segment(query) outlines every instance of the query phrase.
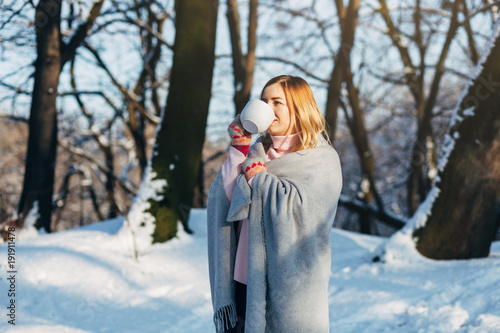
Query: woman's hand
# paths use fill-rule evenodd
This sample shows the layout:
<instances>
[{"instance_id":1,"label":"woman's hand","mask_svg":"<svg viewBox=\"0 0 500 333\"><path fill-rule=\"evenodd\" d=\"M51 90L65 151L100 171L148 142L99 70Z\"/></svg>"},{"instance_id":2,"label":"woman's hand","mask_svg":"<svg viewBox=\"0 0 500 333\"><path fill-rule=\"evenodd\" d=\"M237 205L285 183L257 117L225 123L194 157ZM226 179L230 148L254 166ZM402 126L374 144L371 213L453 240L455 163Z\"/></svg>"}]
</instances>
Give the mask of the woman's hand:
<instances>
[{"instance_id":1,"label":"woman's hand","mask_svg":"<svg viewBox=\"0 0 500 333\"><path fill-rule=\"evenodd\" d=\"M239 113L230 125L229 125L227 130L229 135L231 139L231 145L236 146L240 146L249 145L251 140L251 133L245 130L242 125L240 120L240 116Z\"/></svg>"},{"instance_id":2,"label":"woman's hand","mask_svg":"<svg viewBox=\"0 0 500 333\"><path fill-rule=\"evenodd\" d=\"M251 140L251 133L245 130L242 125L240 119L240 115L238 114L233 121L228 127L227 131L231 139L231 146L232 146L242 152L246 156L249 151L249 147Z\"/></svg>"},{"instance_id":3,"label":"woman's hand","mask_svg":"<svg viewBox=\"0 0 500 333\"><path fill-rule=\"evenodd\" d=\"M254 176L259 172L264 171L266 168L264 160L259 156L253 155L252 156L248 156L242 164L242 170L244 174L247 181Z\"/></svg>"}]
</instances>

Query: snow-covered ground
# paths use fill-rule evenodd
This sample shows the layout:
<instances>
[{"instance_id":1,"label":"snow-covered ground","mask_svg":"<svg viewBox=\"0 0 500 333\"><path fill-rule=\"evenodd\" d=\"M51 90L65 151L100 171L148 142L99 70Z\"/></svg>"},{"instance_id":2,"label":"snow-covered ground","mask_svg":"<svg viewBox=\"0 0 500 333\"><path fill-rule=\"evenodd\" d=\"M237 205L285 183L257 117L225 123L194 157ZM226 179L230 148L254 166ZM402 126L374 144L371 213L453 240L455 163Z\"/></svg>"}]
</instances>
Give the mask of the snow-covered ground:
<instances>
[{"instance_id":1,"label":"snow-covered ground","mask_svg":"<svg viewBox=\"0 0 500 333\"><path fill-rule=\"evenodd\" d=\"M212 315L206 254L206 210L194 210L191 215L190 224L195 233L190 236L181 230L177 238L164 244L154 244L135 262L131 237L122 219L116 219L69 231L53 234L36 235L16 241L16 259L17 271L15 284L16 326L8 325L7 307L10 284L7 280L7 243L0 247L1 265L0 296L0 332L191 332L213 332ZM493 243L490 258L464 261L434 261L423 258L416 260L394 259L384 263L372 263L370 254L386 239L333 229L331 233L332 253L332 268L329 291L331 332L500 332L500 242Z\"/></svg>"}]
</instances>

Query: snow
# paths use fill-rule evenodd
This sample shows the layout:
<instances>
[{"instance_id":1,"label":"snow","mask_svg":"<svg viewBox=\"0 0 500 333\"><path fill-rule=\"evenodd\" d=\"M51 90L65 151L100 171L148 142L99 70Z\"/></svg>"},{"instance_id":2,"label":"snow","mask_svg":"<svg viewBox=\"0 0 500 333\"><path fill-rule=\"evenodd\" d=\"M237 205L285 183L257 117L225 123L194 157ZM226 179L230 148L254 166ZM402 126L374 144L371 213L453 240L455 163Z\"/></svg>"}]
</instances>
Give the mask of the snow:
<instances>
[{"instance_id":1,"label":"snow","mask_svg":"<svg viewBox=\"0 0 500 333\"><path fill-rule=\"evenodd\" d=\"M36 229L35 224L36 220L40 217L39 210L39 205L38 201L33 202L33 206L26 216L24 220L24 224L23 228L19 231L17 235L17 239L23 239L32 237L40 233L47 233L43 227L39 230ZM0 243L2 243L4 239L0 239Z\"/></svg>"},{"instance_id":2,"label":"snow","mask_svg":"<svg viewBox=\"0 0 500 333\"><path fill-rule=\"evenodd\" d=\"M125 219L119 218L59 233L36 235L16 241L16 259L18 271L16 283L16 326L7 323L6 307L8 283L3 258L0 285L1 303L0 312L0 332L45 332L173 332L214 332L208 276L206 233L206 210L194 209L190 216L190 226L195 232L188 236L180 226L177 238L165 243L150 245L135 261ZM489 258L457 261L436 261L424 258L415 253L413 257L393 256L387 261L371 262L375 252L387 239L334 229L331 233L332 265L329 289L331 332L500 332L500 294L497 289L500 278L500 242L493 242ZM1 257L6 258L7 244L0 246ZM137 242L147 242L143 235L137 235Z\"/></svg>"},{"instance_id":3,"label":"snow","mask_svg":"<svg viewBox=\"0 0 500 333\"><path fill-rule=\"evenodd\" d=\"M474 114L474 109L476 108L472 107L470 107L463 110L463 115L469 117L473 116Z\"/></svg>"},{"instance_id":4,"label":"snow","mask_svg":"<svg viewBox=\"0 0 500 333\"><path fill-rule=\"evenodd\" d=\"M477 98L481 98L478 96L473 96L466 102L472 102L473 105L469 105L466 109L462 109L462 102L465 106L465 98L466 98L470 88L471 88L481 72L484 64L494 46L497 39L500 34L500 19L497 19L488 42L485 46L480 59L473 72L467 84L463 90L456 106L452 114L449 133L445 134L445 139L443 145L443 154L438 163L438 167L439 171L442 171L446 165L449 157L455 145L455 141L460 136L454 136L457 127L465 117L470 117L474 115L474 110L478 103Z\"/></svg>"},{"instance_id":5,"label":"snow","mask_svg":"<svg viewBox=\"0 0 500 333\"><path fill-rule=\"evenodd\" d=\"M414 231L425 226L431 211L433 205L440 192L440 190L435 184L430 190L424 201L419 206L417 210L411 218L407 222L404 227L395 233L386 241L381 243L379 247L374 252L374 256L379 258L386 262L392 262L404 260L408 262L416 263L429 260L420 255L415 248L416 240L413 236Z\"/></svg>"},{"instance_id":6,"label":"snow","mask_svg":"<svg viewBox=\"0 0 500 333\"><path fill-rule=\"evenodd\" d=\"M155 218L147 211L150 207L150 200L154 200L157 201L162 199L160 194L167 185L166 179L155 179L156 175L151 166L151 162L150 160L146 169L139 189L134 199L134 201L125 220L125 225L121 230L122 233L129 234L133 247L134 253L139 254L147 250L152 242L152 236L155 226Z\"/></svg>"}]
</instances>

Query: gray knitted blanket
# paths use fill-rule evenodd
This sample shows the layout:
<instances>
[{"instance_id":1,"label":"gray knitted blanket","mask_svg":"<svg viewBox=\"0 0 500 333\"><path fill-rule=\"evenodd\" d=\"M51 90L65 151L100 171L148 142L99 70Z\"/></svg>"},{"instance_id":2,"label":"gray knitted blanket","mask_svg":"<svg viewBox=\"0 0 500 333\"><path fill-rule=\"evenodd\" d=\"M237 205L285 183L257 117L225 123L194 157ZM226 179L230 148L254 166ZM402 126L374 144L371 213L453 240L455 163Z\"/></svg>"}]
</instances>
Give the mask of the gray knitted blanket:
<instances>
[{"instance_id":1,"label":"gray knitted blanket","mask_svg":"<svg viewBox=\"0 0 500 333\"><path fill-rule=\"evenodd\" d=\"M233 276L236 241L233 222L250 218L247 290L245 333L282 332L329 332L328 285L331 262L329 235L335 216L342 183L340 163L336 151L324 141L318 147L285 155L266 163L267 170L256 174L251 189L242 174L238 177L230 207L224 192L220 172L210 187L207 212L209 273L216 331L223 332L225 328L234 327L236 323ZM259 139L251 148L251 153L265 157L265 150Z\"/></svg>"}]
</instances>

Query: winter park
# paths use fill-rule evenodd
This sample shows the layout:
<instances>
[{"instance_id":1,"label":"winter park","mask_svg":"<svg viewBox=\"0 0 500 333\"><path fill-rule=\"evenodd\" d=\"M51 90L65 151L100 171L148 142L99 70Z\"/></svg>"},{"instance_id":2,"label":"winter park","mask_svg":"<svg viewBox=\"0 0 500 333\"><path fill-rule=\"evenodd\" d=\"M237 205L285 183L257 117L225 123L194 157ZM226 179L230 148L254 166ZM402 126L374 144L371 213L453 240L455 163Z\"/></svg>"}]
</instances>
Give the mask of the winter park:
<instances>
[{"instance_id":1,"label":"winter park","mask_svg":"<svg viewBox=\"0 0 500 333\"><path fill-rule=\"evenodd\" d=\"M0 0L0 332L52 333L135 332L197 333L214 332L280 333L365 332L500 332L500 1L492 0L246 0L67 0Z\"/></svg>"}]
</instances>

